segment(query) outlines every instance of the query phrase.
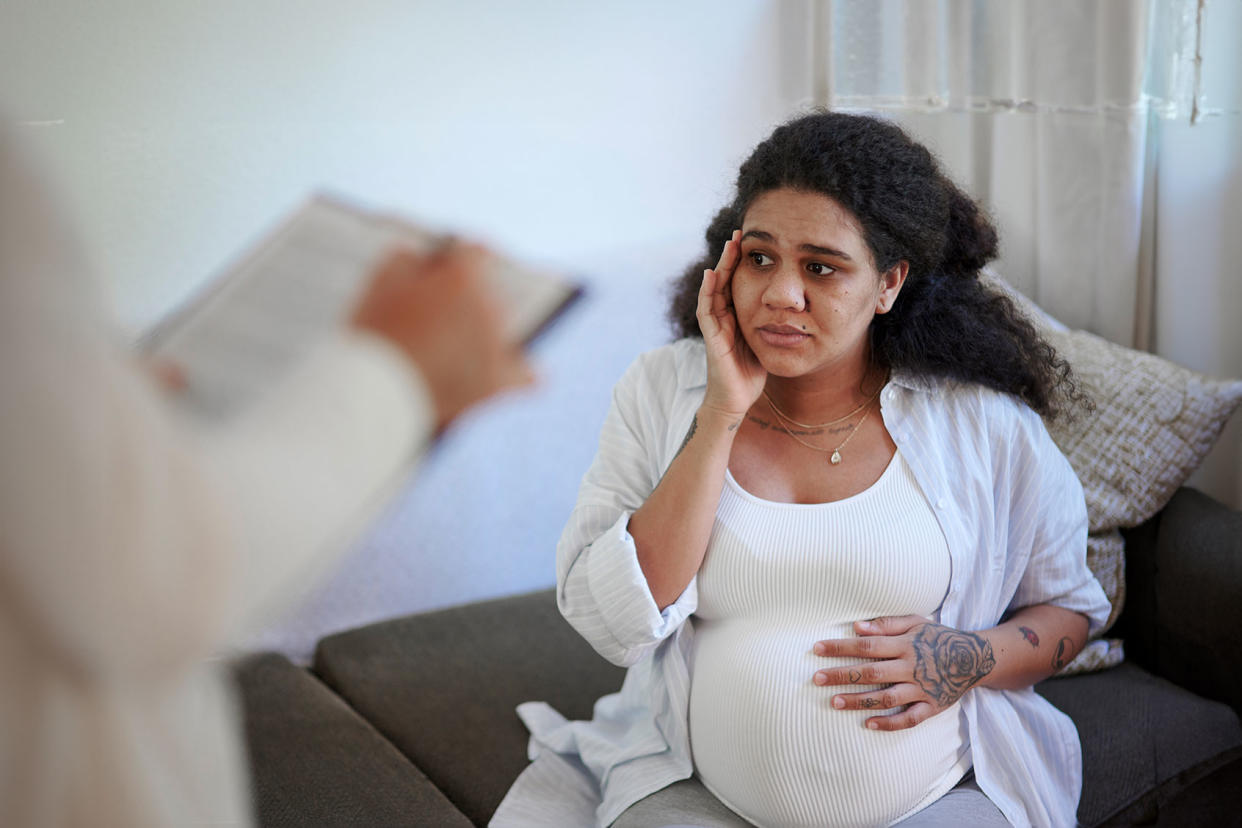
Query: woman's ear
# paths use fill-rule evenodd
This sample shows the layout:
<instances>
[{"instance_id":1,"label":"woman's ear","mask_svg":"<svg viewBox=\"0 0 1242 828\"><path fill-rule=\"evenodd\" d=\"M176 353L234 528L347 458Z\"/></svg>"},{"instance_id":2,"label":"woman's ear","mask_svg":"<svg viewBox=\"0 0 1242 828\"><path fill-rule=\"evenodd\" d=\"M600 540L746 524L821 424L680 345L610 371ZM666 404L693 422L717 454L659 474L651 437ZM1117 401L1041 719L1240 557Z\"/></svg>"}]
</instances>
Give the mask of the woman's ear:
<instances>
[{"instance_id":1,"label":"woman's ear","mask_svg":"<svg viewBox=\"0 0 1242 828\"><path fill-rule=\"evenodd\" d=\"M877 299L875 313L880 314L887 313L893 306L907 276L909 266L907 261L900 260L881 276L880 289Z\"/></svg>"}]
</instances>

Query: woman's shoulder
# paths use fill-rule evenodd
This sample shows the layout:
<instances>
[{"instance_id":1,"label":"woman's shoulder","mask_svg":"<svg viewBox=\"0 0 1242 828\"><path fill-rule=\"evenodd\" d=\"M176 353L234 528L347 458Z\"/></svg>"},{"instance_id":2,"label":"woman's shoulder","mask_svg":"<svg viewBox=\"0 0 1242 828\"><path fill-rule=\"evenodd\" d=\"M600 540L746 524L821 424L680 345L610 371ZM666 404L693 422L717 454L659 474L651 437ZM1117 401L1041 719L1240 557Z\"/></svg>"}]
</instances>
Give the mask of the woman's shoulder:
<instances>
[{"instance_id":1,"label":"woman's shoulder","mask_svg":"<svg viewBox=\"0 0 1242 828\"><path fill-rule=\"evenodd\" d=\"M706 361L704 345L700 338L684 338L639 354L627 371L621 382L628 384L639 384L667 389L671 391L695 388L706 384Z\"/></svg>"},{"instance_id":2,"label":"woman's shoulder","mask_svg":"<svg viewBox=\"0 0 1242 828\"><path fill-rule=\"evenodd\" d=\"M977 459L979 469L990 469L993 480L998 469L1022 469L1024 474L1031 474L1035 468L1047 470L1049 474L1060 475L1059 468L1069 472L1069 464L1049 433L1041 415L1014 395L975 383L940 379L922 380L926 393L910 392L911 406L922 406L922 411L914 417L923 433L935 435L941 446L940 455L954 459L947 461L955 467L972 466Z\"/></svg>"},{"instance_id":3,"label":"woman's shoulder","mask_svg":"<svg viewBox=\"0 0 1242 828\"><path fill-rule=\"evenodd\" d=\"M701 401L706 382L705 350L701 341L680 340L639 354L615 386L613 392L613 409L636 434L641 432L643 441L656 453L652 456L666 465L663 452L669 450L670 440L675 451Z\"/></svg>"},{"instance_id":4,"label":"woman's shoulder","mask_svg":"<svg viewBox=\"0 0 1242 828\"><path fill-rule=\"evenodd\" d=\"M1004 432L1011 433L1015 430L1042 432L1046 430L1040 415L1012 394L991 388L978 383L941 377L913 377L906 375L899 382L909 388L924 392L927 403L949 418L967 417L990 433Z\"/></svg>"}]
</instances>

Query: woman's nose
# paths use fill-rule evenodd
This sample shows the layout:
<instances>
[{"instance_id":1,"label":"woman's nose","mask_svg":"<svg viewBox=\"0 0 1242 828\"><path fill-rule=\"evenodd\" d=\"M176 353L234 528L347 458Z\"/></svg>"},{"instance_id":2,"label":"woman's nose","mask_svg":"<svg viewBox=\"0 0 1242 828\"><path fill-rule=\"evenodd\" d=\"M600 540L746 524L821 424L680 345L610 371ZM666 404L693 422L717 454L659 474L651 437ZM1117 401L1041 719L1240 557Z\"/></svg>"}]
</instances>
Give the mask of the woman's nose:
<instances>
[{"instance_id":1,"label":"woman's nose","mask_svg":"<svg viewBox=\"0 0 1242 828\"><path fill-rule=\"evenodd\" d=\"M800 311L805 307L805 298L802 281L796 272L789 268L781 267L773 274L766 287L763 296L763 300L766 305L774 309L790 309Z\"/></svg>"}]
</instances>

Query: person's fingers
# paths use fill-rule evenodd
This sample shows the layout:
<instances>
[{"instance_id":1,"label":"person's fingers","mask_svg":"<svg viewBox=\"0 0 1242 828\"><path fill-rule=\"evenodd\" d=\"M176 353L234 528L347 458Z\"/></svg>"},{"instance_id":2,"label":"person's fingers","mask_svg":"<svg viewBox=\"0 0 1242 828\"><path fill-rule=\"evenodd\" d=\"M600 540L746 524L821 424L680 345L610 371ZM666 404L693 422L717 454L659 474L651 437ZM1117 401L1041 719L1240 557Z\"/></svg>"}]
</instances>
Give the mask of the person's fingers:
<instances>
[{"instance_id":1,"label":"person's fingers","mask_svg":"<svg viewBox=\"0 0 1242 828\"><path fill-rule=\"evenodd\" d=\"M712 295L712 312L724 324L728 324L727 320L731 319L733 311L732 306L731 283L732 278L740 259L740 231L734 231L733 235L726 243L716 272L715 289Z\"/></svg>"},{"instance_id":2,"label":"person's fingers","mask_svg":"<svg viewBox=\"0 0 1242 828\"><path fill-rule=\"evenodd\" d=\"M718 272L724 274L736 266L737 252L737 244L740 234L740 230L734 230L729 239L727 240L722 248L720 256L714 269Z\"/></svg>"},{"instance_id":3,"label":"person's fingers","mask_svg":"<svg viewBox=\"0 0 1242 828\"><path fill-rule=\"evenodd\" d=\"M516 378L514 387L520 388L530 386L536 383L538 378L536 373L527 361L524 358L519 364L518 370L515 373Z\"/></svg>"},{"instance_id":4,"label":"person's fingers","mask_svg":"<svg viewBox=\"0 0 1242 828\"><path fill-rule=\"evenodd\" d=\"M831 705L837 710L892 710L916 703L926 701L926 697L916 685L906 683L898 683L876 690L858 693L844 693L833 696Z\"/></svg>"},{"instance_id":5,"label":"person's fingers","mask_svg":"<svg viewBox=\"0 0 1242 828\"><path fill-rule=\"evenodd\" d=\"M443 248L445 258L455 266L469 268L477 275L481 274L484 268L492 262L494 254L490 249L480 244L463 242L458 240L454 240Z\"/></svg>"},{"instance_id":6,"label":"person's fingers","mask_svg":"<svg viewBox=\"0 0 1242 828\"><path fill-rule=\"evenodd\" d=\"M429 287L433 286L447 295L465 295L483 290L483 275L492 264L494 255L487 247L474 243L469 243L453 237L447 237L441 240L424 255L420 256L409 251L402 251L402 262L407 269L406 275Z\"/></svg>"},{"instance_id":7,"label":"person's fingers","mask_svg":"<svg viewBox=\"0 0 1242 828\"><path fill-rule=\"evenodd\" d=\"M737 262L737 243L734 237L726 242L716 269L712 271L712 289L709 294L709 312L720 326L728 325L732 314L731 292L728 285Z\"/></svg>"},{"instance_id":8,"label":"person's fingers","mask_svg":"<svg viewBox=\"0 0 1242 828\"><path fill-rule=\"evenodd\" d=\"M725 284L728 278L727 272L715 270L714 289L710 297L711 304L710 309L712 316L722 323L728 318L731 312L730 301L730 295Z\"/></svg>"},{"instance_id":9,"label":"person's fingers","mask_svg":"<svg viewBox=\"0 0 1242 828\"><path fill-rule=\"evenodd\" d=\"M719 308L724 311L731 302L731 280L741 258L740 230L735 230L723 248L716 270L719 275L715 290L721 301Z\"/></svg>"},{"instance_id":10,"label":"person's fingers","mask_svg":"<svg viewBox=\"0 0 1242 828\"><path fill-rule=\"evenodd\" d=\"M912 669L909 663L900 659L888 659L883 661L867 662L819 670L813 676L813 681L816 685L824 686L875 685L910 681L912 677Z\"/></svg>"},{"instance_id":11,"label":"person's fingers","mask_svg":"<svg viewBox=\"0 0 1242 828\"><path fill-rule=\"evenodd\" d=\"M885 731L892 731L912 728L938 712L931 704L925 701L920 701L909 705L905 710L890 715L873 717L866 721L866 725L869 729Z\"/></svg>"},{"instance_id":12,"label":"person's fingers","mask_svg":"<svg viewBox=\"0 0 1242 828\"><path fill-rule=\"evenodd\" d=\"M910 654L912 649L908 639L898 636L885 636L876 635L868 637L823 640L816 642L812 649L815 655L829 657L895 658Z\"/></svg>"},{"instance_id":13,"label":"person's fingers","mask_svg":"<svg viewBox=\"0 0 1242 828\"><path fill-rule=\"evenodd\" d=\"M905 615L903 616L886 616L857 621L854 625L855 631L859 636L872 635L885 635L890 636L901 635L920 625L928 623L928 619L922 616L914 615Z\"/></svg>"},{"instance_id":14,"label":"person's fingers","mask_svg":"<svg viewBox=\"0 0 1242 828\"><path fill-rule=\"evenodd\" d=\"M422 254L404 248L393 250L378 269L351 320L355 326L375 332L399 347L418 369L434 399L441 428L467 408L497 392L531 384L535 378L522 350L504 339L505 314L488 274L488 268L494 266L493 254L483 246L449 238Z\"/></svg>"},{"instance_id":15,"label":"person's fingers","mask_svg":"<svg viewBox=\"0 0 1242 828\"><path fill-rule=\"evenodd\" d=\"M159 387L166 393L177 394L185 391L189 385L187 373L181 364L169 359L161 357L152 357L145 361L145 368L149 375L154 378Z\"/></svg>"},{"instance_id":16,"label":"person's fingers","mask_svg":"<svg viewBox=\"0 0 1242 828\"><path fill-rule=\"evenodd\" d=\"M507 358L503 360L500 375L500 389L517 389L529 386L535 383L536 376L522 349L510 349Z\"/></svg>"},{"instance_id":17,"label":"person's fingers","mask_svg":"<svg viewBox=\"0 0 1242 828\"><path fill-rule=\"evenodd\" d=\"M432 259L430 254L424 255L406 247L397 247L388 253L379 271L386 275L407 278L421 273Z\"/></svg>"},{"instance_id":18,"label":"person's fingers","mask_svg":"<svg viewBox=\"0 0 1242 828\"><path fill-rule=\"evenodd\" d=\"M462 244L460 239L456 236L452 234L448 234L433 240L426 253L426 258L430 261L443 261L448 259Z\"/></svg>"},{"instance_id":19,"label":"person's fingers","mask_svg":"<svg viewBox=\"0 0 1242 828\"><path fill-rule=\"evenodd\" d=\"M729 239L723 245L717 262L713 269L718 272L723 272L726 263L729 255L729 246L732 239L732 234Z\"/></svg>"},{"instance_id":20,"label":"person's fingers","mask_svg":"<svg viewBox=\"0 0 1242 828\"><path fill-rule=\"evenodd\" d=\"M713 294L715 290L715 284L717 276L716 271L708 269L704 271L703 280L699 291L696 312L701 331L705 338L712 338L719 330L719 321L712 313Z\"/></svg>"}]
</instances>

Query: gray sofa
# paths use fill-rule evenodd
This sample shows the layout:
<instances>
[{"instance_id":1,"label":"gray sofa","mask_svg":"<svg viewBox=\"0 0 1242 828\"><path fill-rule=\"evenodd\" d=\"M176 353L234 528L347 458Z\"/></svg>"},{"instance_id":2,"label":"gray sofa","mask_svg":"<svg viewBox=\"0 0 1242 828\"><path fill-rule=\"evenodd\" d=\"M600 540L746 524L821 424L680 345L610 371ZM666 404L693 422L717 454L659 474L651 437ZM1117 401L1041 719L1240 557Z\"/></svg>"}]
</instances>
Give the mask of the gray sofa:
<instances>
[{"instance_id":1,"label":"gray sofa","mask_svg":"<svg viewBox=\"0 0 1242 828\"><path fill-rule=\"evenodd\" d=\"M257 815L262 826L484 826L518 772L526 766L527 733L513 711L518 702L544 699L570 718L588 718L596 698L618 688L624 672L599 658L558 615L552 590L391 620L322 639L310 669L299 668L278 654L251 655L237 665L253 772ZM1127 663L1099 673L1047 680L1036 689L1075 720L1083 743L1084 789L1078 817L1083 825L1242 826L1242 682L1237 679L1242 652L1242 515L1191 489L1182 489L1156 518L1127 533L1127 604L1116 630L1126 641Z\"/></svg>"}]
</instances>

